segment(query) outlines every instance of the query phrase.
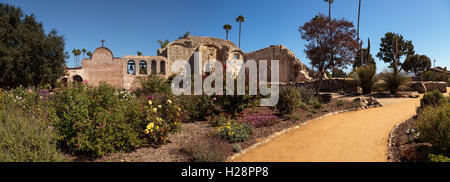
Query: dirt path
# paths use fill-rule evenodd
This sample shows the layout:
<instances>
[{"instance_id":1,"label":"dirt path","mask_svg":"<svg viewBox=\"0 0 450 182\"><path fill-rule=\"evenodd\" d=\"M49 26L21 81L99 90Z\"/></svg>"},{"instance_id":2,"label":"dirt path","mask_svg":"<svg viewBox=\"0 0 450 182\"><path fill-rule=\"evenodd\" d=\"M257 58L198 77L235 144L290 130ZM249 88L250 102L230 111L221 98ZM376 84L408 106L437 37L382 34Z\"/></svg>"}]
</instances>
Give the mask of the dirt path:
<instances>
[{"instance_id":1,"label":"dirt path","mask_svg":"<svg viewBox=\"0 0 450 182\"><path fill-rule=\"evenodd\" d=\"M385 106L381 107L351 112L338 114L323 118L307 124L299 128L277 137L266 143L232 160L232 162L358 162L387 161L388 140L390 132L396 124L404 121L412 117L416 113L416 108L419 104L419 99L378 99Z\"/></svg>"}]
</instances>

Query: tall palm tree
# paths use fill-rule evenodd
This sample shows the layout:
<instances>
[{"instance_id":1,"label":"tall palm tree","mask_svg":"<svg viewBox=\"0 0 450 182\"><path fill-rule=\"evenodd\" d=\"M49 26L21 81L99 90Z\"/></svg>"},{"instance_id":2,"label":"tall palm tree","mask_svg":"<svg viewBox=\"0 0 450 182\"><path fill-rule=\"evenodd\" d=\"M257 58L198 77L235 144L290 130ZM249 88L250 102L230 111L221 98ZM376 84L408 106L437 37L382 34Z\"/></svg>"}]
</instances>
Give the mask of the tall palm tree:
<instances>
[{"instance_id":1,"label":"tall palm tree","mask_svg":"<svg viewBox=\"0 0 450 182\"><path fill-rule=\"evenodd\" d=\"M143 52L138 51L137 50L137 55L140 56L144 55L141 53Z\"/></svg>"},{"instance_id":2,"label":"tall palm tree","mask_svg":"<svg viewBox=\"0 0 450 182\"><path fill-rule=\"evenodd\" d=\"M84 47L81 51L82 51L83 55L83 60L85 57L85 55L87 51Z\"/></svg>"},{"instance_id":3,"label":"tall palm tree","mask_svg":"<svg viewBox=\"0 0 450 182\"><path fill-rule=\"evenodd\" d=\"M361 50L361 46L362 46L360 43L359 31L360 27L360 12L361 4L361 0L359 0L358 13L357 28L357 41L359 45L358 48L359 49ZM361 55L361 61L362 65L364 65L363 60Z\"/></svg>"},{"instance_id":4,"label":"tall palm tree","mask_svg":"<svg viewBox=\"0 0 450 182\"><path fill-rule=\"evenodd\" d=\"M329 21L331 21L331 4L334 3L334 0L325 0L323 1L328 2L329 6Z\"/></svg>"},{"instance_id":5,"label":"tall palm tree","mask_svg":"<svg viewBox=\"0 0 450 182\"><path fill-rule=\"evenodd\" d=\"M331 4L334 3L334 0L325 0L323 1L328 2L329 8L329 16L328 16L330 27L329 33L330 35L329 34L330 42L332 38L331 25ZM332 75L334 78L335 74L335 65L333 62L332 67ZM331 61L333 61L332 59Z\"/></svg>"},{"instance_id":6,"label":"tall palm tree","mask_svg":"<svg viewBox=\"0 0 450 182\"><path fill-rule=\"evenodd\" d=\"M81 50L79 49L76 50L77 58L77 62L78 64L76 65L80 65L80 60L79 56L81 55Z\"/></svg>"},{"instance_id":7,"label":"tall palm tree","mask_svg":"<svg viewBox=\"0 0 450 182\"><path fill-rule=\"evenodd\" d=\"M241 34L241 26L242 22L245 22L245 17L241 15L240 15L236 18L236 22L240 23L239 24L239 47L240 49Z\"/></svg>"},{"instance_id":8,"label":"tall palm tree","mask_svg":"<svg viewBox=\"0 0 450 182\"><path fill-rule=\"evenodd\" d=\"M159 40L156 41L160 44L161 48L162 49L168 46L170 42L167 38L165 41Z\"/></svg>"},{"instance_id":9,"label":"tall palm tree","mask_svg":"<svg viewBox=\"0 0 450 182\"><path fill-rule=\"evenodd\" d=\"M74 64L77 65L77 62L76 58L77 54L77 50L75 49L73 49L72 52L74 56Z\"/></svg>"},{"instance_id":10,"label":"tall palm tree","mask_svg":"<svg viewBox=\"0 0 450 182\"><path fill-rule=\"evenodd\" d=\"M226 24L223 26L223 30L224 28L226 32L226 40L228 40L228 36L229 30L233 29L232 28L232 26L228 24Z\"/></svg>"}]
</instances>

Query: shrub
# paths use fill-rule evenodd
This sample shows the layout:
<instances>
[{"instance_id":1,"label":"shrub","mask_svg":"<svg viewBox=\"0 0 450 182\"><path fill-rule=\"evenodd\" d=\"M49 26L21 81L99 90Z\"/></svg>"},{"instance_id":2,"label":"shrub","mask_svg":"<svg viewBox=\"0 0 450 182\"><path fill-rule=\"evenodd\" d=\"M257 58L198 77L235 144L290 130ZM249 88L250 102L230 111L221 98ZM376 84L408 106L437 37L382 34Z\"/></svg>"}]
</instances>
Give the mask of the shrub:
<instances>
[{"instance_id":1,"label":"shrub","mask_svg":"<svg viewBox=\"0 0 450 182\"><path fill-rule=\"evenodd\" d=\"M216 114L218 114L220 110L219 108L219 104L217 104L217 97L215 100L214 97L213 97L205 95L195 96L197 95L187 96L184 95L182 96L177 97L177 101L178 101L185 112L186 113L184 121L187 122L191 122L202 121L207 120L207 117Z\"/></svg>"},{"instance_id":2,"label":"shrub","mask_svg":"<svg viewBox=\"0 0 450 182\"><path fill-rule=\"evenodd\" d=\"M319 109L322 108L322 104L320 103L321 102L316 99L315 99L311 101L311 103L315 109Z\"/></svg>"},{"instance_id":3,"label":"shrub","mask_svg":"<svg viewBox=\"0 0 450 182\"><path fill-rule=\"evenodd\" d=\"M218 127L217 135L221 138L229 141L232 143L243 141L245 141L250 138L250 137L253 132L253 127L250 125L243 123L238 123L235 121L229 121L229 122L224 125L225 126Z\"/></svg>"},{"instance_id":4,"label":"shrub","mask_svg":"<svg viewBox=\"0 0 450 182\"><path fill-rule=\"evenodd\" d=\"M363 94L369 94L371 93L374 86L377 81L376 71L376 67L372 65L367 65L369 66L363 66L356 68L355 80L356 80L358 85L362 88L363 92Z\"/></svg>"},{"instance_id":5,"label":"shrub","mask_svg":"<svg viewBox=\"0 0 450 182\"><path fill-rule=\"evenodd\" d=\"M143 95L147 95L157 93L172 93L169 80L166 80L157 75L151 73L148 77L144 78L139 77L138 81L141 87L136 90L136 95L140 96Z\"/></svg>"},{"instance_id":6,"label":"shrub","mask_svg":"<svg viewBox=\"0 0 450 182\"><path fill-rule=\"evenodd\" d=\"M279 121L279 118L277 116L273 115L249 115L251 116L247 116L241 119L240 119L238 123L243 123L248 124L256 128L271 126L275 124Z\"/></svg>"},{"instance_id":7,"label":"shrub","mask_svg":"<svg viewBox=\"0 0 450 182\"><path fill-rule=\"evenodd\" d=\"M427 71L426 71L422 73L422 77L421 75L423 81L441 81L446 82L450 79L449 78L446 72L438 73L436 73L431 70Z\"/></svg>"},{"instance_id":8,"label":"shrub","mask_svg":"<svg viewBox=\"0 0 450 182\"><path fill-rule=\"evenodd\" d=\"M418 116L417 128L419 133L419 140L431 143L434 147L442 151L447 155L449 154L450 138L450 104L446 103L436 108L432 107L428 107L424 108Z\"/></svg>"},{"instance_id":9,"label":"shrub","mask_svg":"<svg viewBox=\"0 0 450 182\"><path fill-rule=\"evenodd\" d=\"M343 104L345 104L343 100L337 100L336 105L336 106L341 107L345 105Z\"/></svg>"},{"instance_id":10,"label":"shrub","mask_svg":"<svg viewBox=\"0 0 450 182\"><path fill-rule=\"evenodd\" d=\"M310 88L301 88L300 91L300 95L301 101L307 104L310 104L312 100L313 99L315 94L315 90Z\"/></svg>"},{"instance_id":11,"label":"shrub","mask_svg":"<svg viewBox=\"0 0 450 182\"><path fill-rule=\"evenodd\" d=\"M224 125L230 118L227 118L224 114L220 114L218 115L213 115L212 119L211 120L211 125L214 127L220 127Z\"/></svg>"},{"instance_id":12,"label":"shrub","mask_svg":"<svg viewBox=\"0 0 450 182\"><path fill-rule=\"evenodd\" d=\"M131 151L137 145L141 144L142 140L139 137L139 131L135 130L139 127L141 120L141 114L132 110L139 110L139 105L138 100L134 97L124 97L115 89L111 86L103 83L96 87L88 86L84 84L75 83L61 89L52 98L52 102L59 120L54 122L57 135L57 139L62 147L73 153L78 154L95 157L103 156L108 153L119 151Z\"/></svg>"},{"instance_id":13,"label":"shrub","mask_svg":"<svg viewBox=\"0 0 450 182\"><path fill-rule=\"evenodd\" d=\"M226 157L226 153L224 153L225 149L224 150L224 145L219 142L200 142L196 141L196 142L189 143L182 148L181 151L187 154L189 157L190 162L221 162L225 161Z\"/></svg>"},{"instance_id":14,"label":"shrub","mask_svg":"<svg viewBox=\"0 0 450 182\"><path fill-rule=\"evenodd\" d=\"M57 146L54 135L50 126L45 122L45 118L24 113L18 107L10 112L0 109L0 161L5 162L38 162L61 161L64 159L58 154Z\"/></svg>"},{"instance_id":15,"label":"shrub","mask_svg":"<svg viewBox=\"0 0 450 182\"><path fill-rule=\"evenodd\" d=\"M409 80L408 76L402 73L397 73L397 74L392 71L386 71L382 74L381 79L385 82L384 87L389 90L391 94L393 94L397 93L398 90L400 86L401 86Z\"/></svg>"},{"instance_id":16,"label":"shrub","mask_svg":"<svg viewBox=\"0 0 450 182\"><path fill-rule=\"evenodd\" d=\"M278 103L276 106L276 109L282 114L290 114L294 112L298 107L301 102L300 101L300 92L293 87L289 86L287 87L282 87L280 90L279 102Z\"/></svg>"},{"instance_id":17,"label":"shrub","mask_svg":"<svg viewBox=\"0 0 450 182\"><path fill-rule=\"evenodd\" d=\"M431 106L436 107L440 105L441 104L446 102L446 98L444 96L440 91L436 90L432 91L430 91L424 94L423 98L420 101L420 108L424 108L428 106Z\"/></svg>"},{"instance_id":18,"label":"shrub","mask_svg":"<svg viewBox=\"0 0 450 182\"><path fill-rule=\"evenodd\" d=\"M428 156L430 161L433 162L450 162L450 158L441 154L439 155L429 154Z\"/></svg>"},{"instance_id":19,"label":"shrub","mask_svg":"<svg viewBox=\"0 0 450 182\"><path fill-rule=\"evenodd\" d=\"M224 112L233 116L233 117L237 117L246 107L252 105L253 100L253 96L247 95L223 95L221 96L216 96L217 100L217 102L220 106L220 109Z\"/></svg>"}]
</instances>

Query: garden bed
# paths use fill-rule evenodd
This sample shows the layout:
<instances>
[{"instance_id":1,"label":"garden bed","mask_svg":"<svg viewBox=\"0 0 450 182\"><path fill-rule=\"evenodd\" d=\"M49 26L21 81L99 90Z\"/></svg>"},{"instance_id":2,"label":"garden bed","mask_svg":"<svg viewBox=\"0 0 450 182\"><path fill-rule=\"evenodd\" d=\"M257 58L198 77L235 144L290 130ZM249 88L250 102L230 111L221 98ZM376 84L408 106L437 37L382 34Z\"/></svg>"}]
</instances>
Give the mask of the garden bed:
<instances>
[{"instance_id":1,"label":"garden bed","mask_svg":"<svg viewBox=\"0 0 450 182\"><path fill-rule=\"evenodd\" d=\"M310 120L333 112L345 110L353 108L354 104L346 101L339 104L337 100L333 100L329 103L323 104L322 108L309 110L299 109L289 118L284 118L280 117L274 121L271 126L254 128L253 133L249 140L243 142L231 143L225 140L220 139L214 136L216 128L211 126L210 122L206 121L193 123L183 123L181 132L173 134L168 138L168 143L159 146L155 148L149 146L141 147L130 153L116 153L105 156L95 160L83 160L90 161L103 162L107 161L124 162L136 161L157 162L177 162L200 161L223 161L228 157L233 155L241 149L244 149L254 144L275 133ZM255 107L251 108L246 108L243 113L243 117L251 115L277 115L276 110L266 107ZM205 158L201 157L206 154Z\"/></svg>"}]
</instances>

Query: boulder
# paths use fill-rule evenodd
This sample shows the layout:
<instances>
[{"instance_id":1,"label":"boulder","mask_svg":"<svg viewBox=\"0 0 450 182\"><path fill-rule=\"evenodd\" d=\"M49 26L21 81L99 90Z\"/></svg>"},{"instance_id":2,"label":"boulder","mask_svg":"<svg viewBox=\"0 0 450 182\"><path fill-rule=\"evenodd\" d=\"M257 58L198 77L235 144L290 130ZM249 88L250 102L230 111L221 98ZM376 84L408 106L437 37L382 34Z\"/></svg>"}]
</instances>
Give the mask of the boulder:
<instances>
[{"instance_id":1,"label":"boulder","mask_svg":"<svg viewBox=\"0 0 450 182\"><path fill-rule=\"evenodd\" d=\"M410 98L419 98L420 96L420 95L417 91L415 92L411 92L409 95Z\"/></svg>"}]
</instances>

